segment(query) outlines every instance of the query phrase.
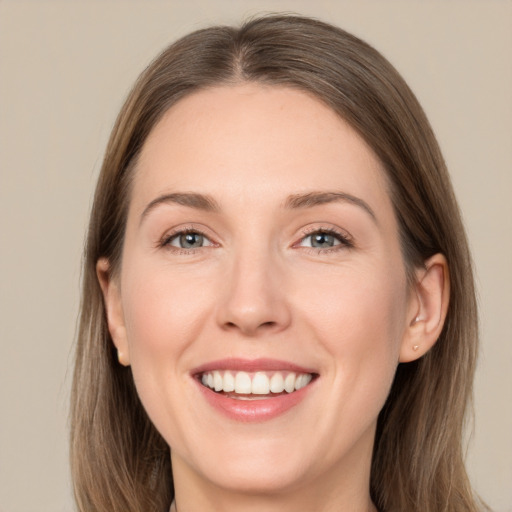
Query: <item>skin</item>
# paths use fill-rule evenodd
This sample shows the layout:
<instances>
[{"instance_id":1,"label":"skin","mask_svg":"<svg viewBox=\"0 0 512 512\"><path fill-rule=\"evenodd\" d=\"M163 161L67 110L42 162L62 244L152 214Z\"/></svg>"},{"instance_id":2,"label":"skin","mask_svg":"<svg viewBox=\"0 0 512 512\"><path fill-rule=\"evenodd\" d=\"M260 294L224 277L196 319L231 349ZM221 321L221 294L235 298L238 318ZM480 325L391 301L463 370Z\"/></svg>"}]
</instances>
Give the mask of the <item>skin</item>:
<instances>
[{"instance_id":1,"label":"skin","mask_svg":"<svg viewBox=\"0 0 512 512\"><path fill-rule=\"evenodd\" d=\"M243 84L213 88L190 95L171 108L152 131L143 148L133 181L121 270L110 278L108 260L99 260L97 270L106 301L109 327L122 364L131 365L137 389L150 418L171 447L178 511L374 511L369 494L369 474L376 422L391 385L397 364L421 357L435 342L441 330L448 302L448 278L445 258L437 254L416 271L416 284L408 284L398 236L398 230L381 163L361 137L321 102L302 92L282 87ZM201 364L228 357L280 359L314 369L319 375L299 405L271 420L253 423L238 422L219 413L204 400L190 372ZM215 212L167 201L147 206L163 195L183 192L207 195L217 203ZM322 191L348 194L357 200L340 200L296 208L285 207L290 196ZM180 247L179 231L185 229L203 232L206 245L193 249ZM311 233L334 229L337 235L331 248L311 248Z\"/></svg>"}]
</instances>

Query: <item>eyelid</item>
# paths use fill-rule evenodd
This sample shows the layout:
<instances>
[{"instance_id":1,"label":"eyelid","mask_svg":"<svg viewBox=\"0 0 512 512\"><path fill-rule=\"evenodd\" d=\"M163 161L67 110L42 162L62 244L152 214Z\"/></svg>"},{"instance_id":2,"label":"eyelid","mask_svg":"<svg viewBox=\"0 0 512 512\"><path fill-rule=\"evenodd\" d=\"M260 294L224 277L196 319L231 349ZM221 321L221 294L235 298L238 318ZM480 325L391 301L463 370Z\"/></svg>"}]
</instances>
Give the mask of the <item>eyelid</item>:
<instances>
[{"instance_id":1,"label":"eyelid","mask_svg":"<svg viewBox=\"0 0 512 512\"><path fill-rule=\"evenodd\" d=\"M197 231L181 231L177 233L168 237L164 243L167 246L173 247L182 250L190 250L213 246L213 244L207 236ZM181 247L174 242L178 242L177 241L181 242L182 237L190 234L196 235L201 238L202 245L198 247Z\"/></svg>"},{"instance_id":2,"label":"eyelid","mask_svg":"<svg viewBox=\"0 0 512 512\"><path fill-rule=\"evenodd\" d=\"M302 248L308 250L312 250L316 253L337 251L355 247L354 241L352 236L346 231L331 225L319 225L315 226L309 226L302 229L301 236L299 240L293 244L293 247L298 248ZM300 245L304 240L304 239L316 233L321 233L334 236L340 243L328 248L317 248L309 246L304 246Z\"/></svg>"},{"instance_id":3,"label":"eyelid","mask_svg":"<svg viewBox=\"0 0 512 512\"><path fill-rule=\"evenodd\" d=\"M213 236L210 234L209 230L199 225L193 224L188 224L186 225L180 225L165 231L164 235L160 237L156 244L156 248L160 248L189 253L202 249L212 247L218 247L219 243L215 241ZM206 246L187 249L170 245L170 241L179 236L188 233L196 233L202 236L210 242L210 244Z\"/></svg>"}]
</instances>

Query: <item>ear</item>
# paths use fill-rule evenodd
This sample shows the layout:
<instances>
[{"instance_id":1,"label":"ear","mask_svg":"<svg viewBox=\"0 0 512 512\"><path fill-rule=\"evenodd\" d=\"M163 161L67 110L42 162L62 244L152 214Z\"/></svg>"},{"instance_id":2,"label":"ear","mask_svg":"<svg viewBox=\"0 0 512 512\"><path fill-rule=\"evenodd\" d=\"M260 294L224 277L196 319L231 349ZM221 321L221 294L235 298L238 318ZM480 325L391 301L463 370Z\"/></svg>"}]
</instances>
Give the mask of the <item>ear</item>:
<instances>
[{"instance_id":1,"label":"ear","mask_svg":"<svg viewBox=\"0 0 512 512\"><path fill-rule=\"evenodd\" d=\"M441 254L436 254L425 262L425 266L416 271L416 282L411 293L411 301L408 314L406 331L401 346L399 362L407 362L417 360L430 350L436 342L440 335L445 321L448 308L450 292L449 273L446 258Z\"/></svg>"},{"instance_id":2,"label":"ear","mask_svg":"<svg viewBox=\"0 0 512 512\"><path fill-rule=\"evenodd\" d=\"M106 258L100 258L97 262L96 267L96 271L100 286L103 294L108 324L109 331L113 341L117 349L119 363L125 366L129 366L129 350L124 319L119 285L117 280L113 278L110 269L110 264Z\"/></svg>"}]
</instances>

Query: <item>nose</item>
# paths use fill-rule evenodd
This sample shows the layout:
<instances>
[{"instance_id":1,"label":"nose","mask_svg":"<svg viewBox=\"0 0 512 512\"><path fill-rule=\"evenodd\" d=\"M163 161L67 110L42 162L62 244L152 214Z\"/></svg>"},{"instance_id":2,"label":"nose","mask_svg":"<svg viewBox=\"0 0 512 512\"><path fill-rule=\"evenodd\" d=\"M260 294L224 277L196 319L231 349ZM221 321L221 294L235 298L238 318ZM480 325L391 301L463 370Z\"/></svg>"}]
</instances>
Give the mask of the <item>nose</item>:
<instances>
[{"instance_id":1,"label":"nose","mask_svg":"<svg viewBox=\"0 0 512 512\"><path fill-rule=\"evenodd\" d=\"M224 285L219 295L217 319L219 325L223 330L238 332L246 336L255 337L271 333L277 333L287 328L291 321L291 314L284 284L285 279L283 269L272 255L257 251L246 250L243 254L239 254L233 257L233 262L229 267Z\"/></svg>"}]
</instances>

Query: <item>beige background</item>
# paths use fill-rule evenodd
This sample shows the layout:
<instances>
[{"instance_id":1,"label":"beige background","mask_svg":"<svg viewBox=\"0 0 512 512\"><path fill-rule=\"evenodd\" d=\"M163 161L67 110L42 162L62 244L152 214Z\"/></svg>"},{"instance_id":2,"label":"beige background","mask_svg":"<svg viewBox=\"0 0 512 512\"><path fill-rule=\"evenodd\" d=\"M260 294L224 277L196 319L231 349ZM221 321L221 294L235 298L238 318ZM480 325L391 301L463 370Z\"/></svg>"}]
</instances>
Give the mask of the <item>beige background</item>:
<instances>
[{"instance_id":1,"label":"beige background","mask_svg":"<svg viewBox=\"0 0 512 512\"><path fill-rule=\"evenodd\" d=\"M476 384L476 426L467 461L474 485L496 511L512 511L512 41L512 2L506 0L298 1L272 0L102 1L0 0L0 490L0 512L56 512L73 510L67 464L67 417L72 345L77 310L81 247L93 188L110 128L124 97L138 73L161 48L179 35L213 22L239 22L243 16L263 11L290 10L328 20L359 35L382 51L405 76L428 113L445 154L465 218L474 253L480 295L483 345Z\"/></svg>"}]
</instances>

